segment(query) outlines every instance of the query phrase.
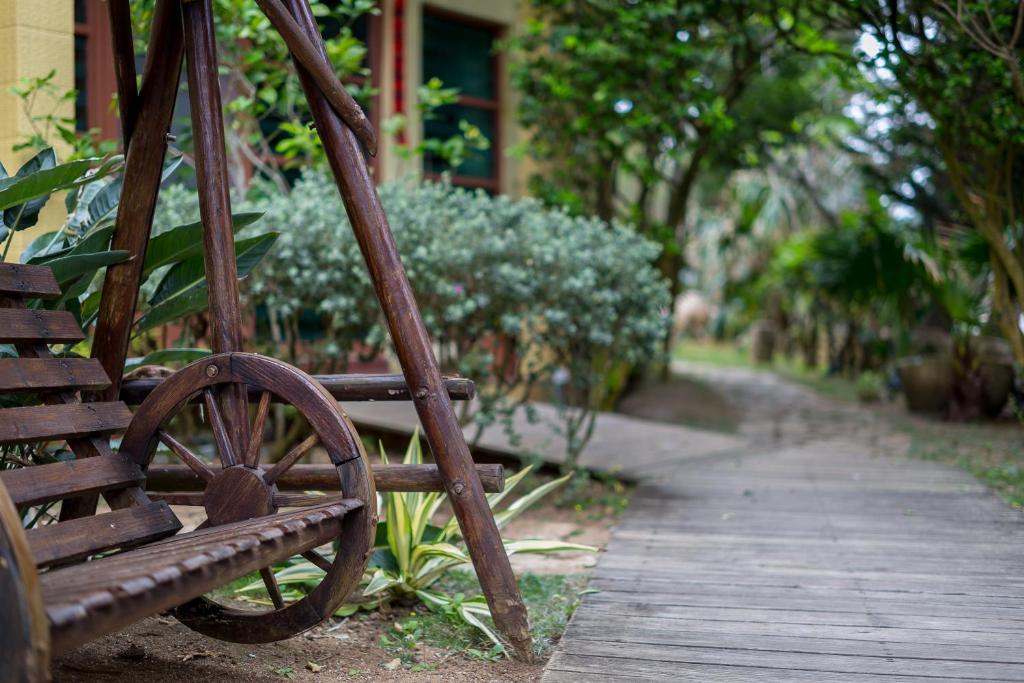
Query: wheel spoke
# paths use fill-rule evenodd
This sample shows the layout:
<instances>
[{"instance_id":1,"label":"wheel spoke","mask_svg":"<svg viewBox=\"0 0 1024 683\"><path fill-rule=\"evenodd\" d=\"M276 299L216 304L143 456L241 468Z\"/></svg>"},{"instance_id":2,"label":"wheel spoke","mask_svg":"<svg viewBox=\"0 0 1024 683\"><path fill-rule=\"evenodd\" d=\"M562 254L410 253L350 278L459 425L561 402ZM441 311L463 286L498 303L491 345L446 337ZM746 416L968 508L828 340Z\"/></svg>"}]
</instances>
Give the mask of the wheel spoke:
<instances>
[{"instance_id":1,"label":"wheel spoke","mask_svg":"<svg viewBox=\"0 0 1024 683\"><path fill-rule=\"evenodd\" d=\"M264 479L268 485L273 485L281 475L293 465L308 451L318 442L319 436L314 432L300 443L294 447L264 475Z\"/></svg>"},{"instance_id":2,"label":"wheel spoke","mask_svg":"<svg viewBox=\"0 0 1024 683\"><path fill-rule=\"evenodd\" d=\"M302 553L302 556L316 566L326 572L329 572L333 566L331 562L314 550L310 550Z\"/></svg>"},{"instance_id":3,"label":"wheel spoke","mask_svg":"<svg viewBox=\"0 0 1024 683\"><path fill-rule=\"evenodd\" d=\"M283 597L271 567L260 568L260 573L267 590L276 609L283 609L285 605Z\"/></svg>"},{"instance_id":4,"label":"wheel spoke","mask_svg":"<svg viewBox=\"0 0 1024 683\"><path fill-rule=\"evenodd\" d=\"M270 407L271 395L270 391L264 391L261 395L257 410L245 459L245 465L252 467L258 466L265 424Z\"/></svg>"},{"instance_id":5,"label":"wheel spoke","mask_svg":"<svg viewBox=\"0 0 1024 683\"><path fill-rule=\"evenodd\" d=\"M212 388L205 388L204 393L204 400L209 420L214 436L219 457L224 468L229 467L235 464L235 459L229 436L215 392Z\"/></svg>"},{"instance_id":6,"label":"wheel spoke","mask_svg":"<svg viewBox=\"0 0 1024 683\"><path fill-rule=\"evenodd\" d=\"M164 430L158 430L158 440L165 445L199 476L206 481L210 480L215 476L213 471L195 454Z\"/></svg>"}]
</instances>

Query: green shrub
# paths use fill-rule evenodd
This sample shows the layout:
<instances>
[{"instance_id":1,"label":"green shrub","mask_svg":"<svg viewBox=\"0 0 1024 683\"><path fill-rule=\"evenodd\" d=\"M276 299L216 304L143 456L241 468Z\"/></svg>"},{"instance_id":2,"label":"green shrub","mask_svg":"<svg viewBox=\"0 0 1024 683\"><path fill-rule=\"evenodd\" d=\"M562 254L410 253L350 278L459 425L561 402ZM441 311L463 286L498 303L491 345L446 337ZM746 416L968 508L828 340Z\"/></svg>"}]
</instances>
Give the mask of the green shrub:
<instances>
[{"instance_id":1,"label":"green shrub","mask_svg":"<svg viewBox=\"0 0 1024 683\"><path fill-rule=\"evenodd\" d=\"M669 300L667 286L652 265L659 247L625 227L545 208L533 199L518 200L434 184L393 183L380 188L382 201L428 330L437 345L442 367L476 380L481 400L461 418L481 428L511 414L516 402L510 396L533 396L544 392L559 405L570 461L581 451L592 425L593 409L605 404L615 384L605 380L625 367L643 364L655 358L667 329ZM321 318L325 336L315 344L320 358L343 356L360 342L374 354L385 350L387 338L368 276L334 183L319 174L307 173L288 195L270 193L253 204L266 214L263 226L282 233L273 253L250 281L249 294L254 303L266 305L278 342L294 347L300 315L313 313Z\"/></svg>"}]
</instances>

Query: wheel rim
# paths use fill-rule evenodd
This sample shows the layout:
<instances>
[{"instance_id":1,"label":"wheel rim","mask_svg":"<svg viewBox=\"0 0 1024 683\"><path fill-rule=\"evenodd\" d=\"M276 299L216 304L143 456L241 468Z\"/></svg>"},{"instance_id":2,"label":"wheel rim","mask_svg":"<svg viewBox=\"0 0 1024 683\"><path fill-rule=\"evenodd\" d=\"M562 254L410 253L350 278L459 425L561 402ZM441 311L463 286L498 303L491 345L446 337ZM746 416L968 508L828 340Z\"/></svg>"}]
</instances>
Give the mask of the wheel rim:
<instances>
[{"instance_id":1,"label":"wheel rim","mask_svg":"<svg viewBox=\"0 0 1024 683\"><path fill-rule=\"evenodd\" d=\"M174 610L176 617L192 629L220 639L246 643L267 642L292 636L327 620L358 584L370 557L376 525L376 496L365 452L353 426L332 397L312 377L285 363L256 354L232 353L214 355L188 365L160 384L139 408L124 437L121 450L146 470L160 442L207 483L201 501L208 515L206 525L214 526L276 512L279 507L291 507L300 502L312 503L316 499L279 493L275 481L318 442L338 471L342 497L363 500L363 507L345 516L333 562L313 551L302 555L327 571L320 583L302 599L285 606L271 570L263 569L260 573L275 608L265 611L244 610L221 604L206 597L188 601ZM310 435L266 471L258 470L263 431L273 396L295 407L310 425ZM190 401L201 396L213 433L221 468L213 468L165 429ZM218 402L227 387L255 388L259 396L249 440L232 439Z\"/></svg>"}]
</instances>

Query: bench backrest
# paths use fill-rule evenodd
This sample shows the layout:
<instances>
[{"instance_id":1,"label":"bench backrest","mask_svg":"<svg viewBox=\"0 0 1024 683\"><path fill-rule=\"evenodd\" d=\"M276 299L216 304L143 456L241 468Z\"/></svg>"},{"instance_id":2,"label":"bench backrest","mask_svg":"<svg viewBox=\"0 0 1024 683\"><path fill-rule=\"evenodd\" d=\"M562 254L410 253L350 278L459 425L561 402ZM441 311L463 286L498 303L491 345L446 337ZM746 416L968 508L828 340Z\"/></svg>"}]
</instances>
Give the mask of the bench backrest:
<instances>
[{"instance_id":1,"label":"bench backrest","mask_svg":"<svg viewBox=\"0 0 1024 683\"><path fill-rule=\"evenodd\" d=\"M145 477L138 467L110 449L109 434L125 430L133 416L123 402L83 402L81 392L102 390L111 382L97 359L54 356L51 344L74 344L86 338L72 314L67 311L28 307L28 301L58 298L62 291L49 267L0 263L0 343L13 345L17 357L0 357L0 398L5 399L0 406L0 445L65 443L76 459L49 463L19 462L20 467L0 470L0 480L19 511L60 501L59 522L31 528L27 533L35 561L40 566L72 562L106 550L130 547L177 532L182 526L164 502L152 502L140 487ZM114 510L103 515L95 515L100 493ZM22 401L29 396L39 400Z\"/></svg>"}]
</instances>

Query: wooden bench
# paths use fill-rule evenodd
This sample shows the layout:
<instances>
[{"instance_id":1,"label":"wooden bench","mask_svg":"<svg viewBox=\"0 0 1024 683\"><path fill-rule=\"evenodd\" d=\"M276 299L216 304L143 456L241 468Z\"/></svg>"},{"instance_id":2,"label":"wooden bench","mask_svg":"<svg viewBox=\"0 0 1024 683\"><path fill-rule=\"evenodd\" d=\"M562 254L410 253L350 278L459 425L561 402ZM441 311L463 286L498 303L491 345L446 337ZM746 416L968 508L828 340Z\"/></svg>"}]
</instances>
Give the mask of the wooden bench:
<instances>
[{"instance_id":1,"label":"wooden bench","mask_svg":"<svg viewBox=\"0 0 1024 683\"><path fill-rule=\"evenodd\" d=\"M346 474L363 496L307 496L299 509L281 512L273 505L262 515L238 514L181 535L182 524L165 501L153 499L144 492L148 459L110 450L109 435L127 430L134 416L122 401L83 403L80 392L104 389L111 383L96 360L53 355L52 344L74 344L84 337L69 312L27 308L25 299L45 299L61 293L48 268L0 263L0 343L14 345L18 357L0 359L0 424L0 445L43 444L64 441L76 458L40 464L30 461L0 472L0 651L4 680L46 680L49 657L156 613L173 608L184 609L179 616L190 625L224 638L226 628L234 628L234 639L253 642L285 637L328 618L362 574L375 530L374 490L361 461L349 461ZM226 583L255 571L268 574L267 566L302 553L317 559L331 581L305 600L285 606L275 583L267 585L275 605L269 612L238 610L237 619L201 596ZM344 538L348 533L359 547L350 560L330 561L315 552L318 547ZM22 512L57 503L56 520L24 530ZM42 405L9 405L30 394L40 397ZM99 495L111 509L96 514ZM337 426L345 423L334 401L323 392L338 415ZM207 624L212 609L219 624ZM257 627L238 630L239 623Z\"/></svg>"}]
</instances>

